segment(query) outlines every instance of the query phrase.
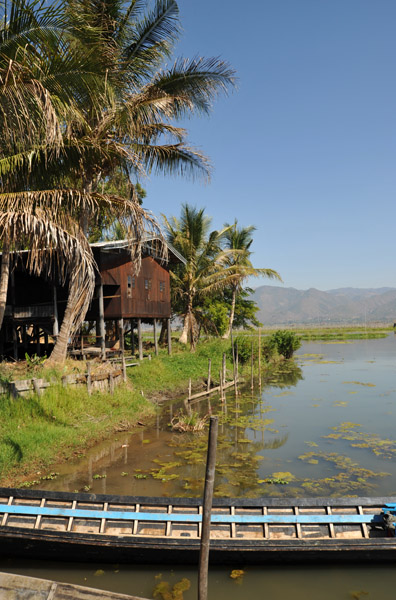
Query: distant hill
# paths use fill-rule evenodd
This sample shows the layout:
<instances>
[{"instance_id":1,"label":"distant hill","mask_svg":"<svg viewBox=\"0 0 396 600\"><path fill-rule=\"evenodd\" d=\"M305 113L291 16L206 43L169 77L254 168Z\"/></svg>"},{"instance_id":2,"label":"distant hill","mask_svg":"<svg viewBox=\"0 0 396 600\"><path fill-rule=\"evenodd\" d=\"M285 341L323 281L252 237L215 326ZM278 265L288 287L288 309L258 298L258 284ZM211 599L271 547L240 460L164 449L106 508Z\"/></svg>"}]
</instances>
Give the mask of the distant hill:
<instances>
[{"instance_id":1,"label":"distant hill","mask_svg":"<svg viewBox=\"0 0 396 600\"><path fill-rule=\"evenodd\" d=\"M396 322L396 288L385 287L376 289L342 288L332 290L322 291L312 288L305 290L298 290L294 288L286 288L278 286L261 286L254 290L252 297L259 307L258 318L264 325L321 324L361 324L373 322Z\"/></svg>"}]
</instances>

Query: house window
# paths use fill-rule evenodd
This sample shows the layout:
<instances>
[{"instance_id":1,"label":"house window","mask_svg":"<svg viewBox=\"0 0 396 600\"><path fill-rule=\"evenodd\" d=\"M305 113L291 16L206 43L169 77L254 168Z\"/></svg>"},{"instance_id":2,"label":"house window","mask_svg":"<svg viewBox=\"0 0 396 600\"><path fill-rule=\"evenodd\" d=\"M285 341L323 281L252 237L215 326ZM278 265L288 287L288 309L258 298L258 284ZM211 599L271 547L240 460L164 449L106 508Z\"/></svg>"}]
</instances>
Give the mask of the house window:
<instances>
[{"instance_id":1,"label":"house window","mask_svg":"<svg viewBox=\"0 0 396 600\"><path fill-rule=\"evenodd\" d=\"M165 281L160 281L159 284L159 288L160 294L162 294L163 295L165 291Z\"/></svg>"},{"instance_id":2,"label":"house window","mask_svg":"<svg viewBox=\"0 0 396 600\"><path fill-rule=\"evenodd\" d=\"M134 286L134 278L131 277L133 276L128 275L127 278L127 297L130 298L132 297L132 289Z\"/></svg>"},{"instance_id":3,"label":"house window","mask_svg":"<svg viewBox=\"0 0 396 600\"><path fill-rule=\"evenodd\" d=\"M144 281L145 290L151 290L152 284L152 283L151 279L147 278Z\"/></svg>"}]
</instances>

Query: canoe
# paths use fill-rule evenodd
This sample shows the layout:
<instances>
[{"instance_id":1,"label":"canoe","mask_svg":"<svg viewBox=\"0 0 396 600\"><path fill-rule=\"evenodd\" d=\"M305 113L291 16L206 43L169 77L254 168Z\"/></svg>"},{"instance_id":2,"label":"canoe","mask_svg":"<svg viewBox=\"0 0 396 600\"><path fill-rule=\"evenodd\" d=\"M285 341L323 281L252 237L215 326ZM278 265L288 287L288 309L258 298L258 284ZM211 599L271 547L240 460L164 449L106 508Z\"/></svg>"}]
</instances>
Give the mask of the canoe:
<instances>
[{"instance_id":1,"label":"canoe","mask_svg":"<svg viewBox=\"0 0 396 600\"><path fill-rule=\"evenodd\" d=\"M57 560L138 563L196 564L198 560L202 519L202 501L195 498L156 498L31 490L27 489L0 488L0 555ZM278 499L272 498L242 499L214 499L211 520L210 563L239 565L254 564L341 561L396 561L396 540L393 521L396 521L396 497L390 498L337 498Z\"/></svg>"},{"instance_id":2,"label":"canoe","mask_svg":"<svg viewBox=\"0 0 396 600\"><path fill-rule=\"evenodd\" d=\"M115 593L102 590L85 587L67 583L55 582L51 580L42 579L8 573L0 572L0 598L3 600L32 600L36 597L36 600L145 600L134 596Z\"/></svg>"}]
</instances>

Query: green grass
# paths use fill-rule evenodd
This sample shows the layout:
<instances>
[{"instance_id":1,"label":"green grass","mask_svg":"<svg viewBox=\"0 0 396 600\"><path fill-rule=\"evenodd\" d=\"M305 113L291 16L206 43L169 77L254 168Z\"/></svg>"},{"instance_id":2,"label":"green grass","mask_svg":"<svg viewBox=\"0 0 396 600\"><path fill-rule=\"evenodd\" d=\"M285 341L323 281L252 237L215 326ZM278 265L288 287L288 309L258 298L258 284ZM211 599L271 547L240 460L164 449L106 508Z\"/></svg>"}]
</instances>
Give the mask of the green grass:
<instances>
[{"instance_id":1,"label":"green grass","mask_svg":"<svg viewBox=\"0 0 396 600\"><path fill-rule=\"evenodd\" d=\"M35 395L14 399L8 396L0 396L0 485L19 485L27 480L36 480L48 475L53 465L82 452L86 448L113 434L121 424L123 429L129 429L140 419L155 413L155 405L149 399L180 393L187 394L188 381L190 377L196 386L200 386L207 377L208 367L208 358L212 358L212 375L218 380L223 355L230 343L222 340L203 341L194 355L176 343L171 357L162 349L158 357L153 356L152 360L145 359L140 366L128 369L129 384L116 388L114 395L98 392L89 396L84 388L55 386L50 388L40 397ZM7 379L33 377L52 377L59 381L63 371L47 373L44 366L32 373L28 364L24 369L22 363L18 363L17 372L7 371ZM68 372L84 369L84 363L68 361L65 368ZM6 365L2 364L4 374L7 370Z\"/></svg>"},{"instance_id":2,"label":"green grass","mask_svg":"<svg viewBox=\"0 0 396 600\"><path fill-rule=\"evenodd\" d=\"M166 350L160 350L159 357L153 356L151 360L144 360L139 367L128 369L128 373L134 389L143 390L148 394L162 391L173 392L186 391L189 378L194 382L200 382L207 377L208 369L208 358L212 360L212 377L218 380L221 367L223 353L230 347L230 342L222 339L203 340L199 345L195 353L191 353L188 349L177 344L173 344L173 353L169 357ZM232 365L227 358L227 370L232 371Z\"/></svg>"},{"instance_id":3,"label":"green grass","mask_svg":"<svg viewBox=\"0 0 396 600\"><path fill-rule=\"evenodd\" d=\"M121 423L123 428L131 427L142 415L153 413L154 407L140 394L133 392L126 386L116 388L114 395L97 393L89 396L84 389L74 389L55 386L44 393L41 397L33 396L14 399L4 396L0 397L0 483L13 485L18 483L27 477L39 473L44 476L53 464L67 458L113 433Z\"/></svg>"}]
</instances>

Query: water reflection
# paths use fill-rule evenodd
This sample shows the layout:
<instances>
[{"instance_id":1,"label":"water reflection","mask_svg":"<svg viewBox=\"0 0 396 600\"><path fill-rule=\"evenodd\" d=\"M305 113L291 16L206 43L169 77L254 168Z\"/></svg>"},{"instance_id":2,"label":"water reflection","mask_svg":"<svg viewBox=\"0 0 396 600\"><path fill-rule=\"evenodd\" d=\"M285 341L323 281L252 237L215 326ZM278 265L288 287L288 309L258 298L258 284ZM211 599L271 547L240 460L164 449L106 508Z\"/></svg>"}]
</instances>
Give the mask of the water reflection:
<instances>
[{"instance_id":1,"label":"water reflection","mask_svg":"<svg viewBox=\"0 0 396 600\"><path fill-rule=\"evenodd\" d=\"M241 389L236 397L233 389L228 389L222 401L219 397L203 398L187 406L181 401L163 404L152 425L131 433L118 432L113 440L91 451L81 460L56 468L61 474L56 480L44 483L47 488L139 495L194 496L202 494L207 434L174 433L169 426L173 418L181 413L203 417L207 414L217 414L219 418L219 433L215 490L217 496L252 497L256 496L363 495L392 495L395 491L396 464L389 460L396 453L391 416L393 412L396 394L393 386L395 341L393 336L384 340L373 340L348 344L305 344L296 362L285 361L264 377L262 390Z\"/></svg>"}]
</instances>

